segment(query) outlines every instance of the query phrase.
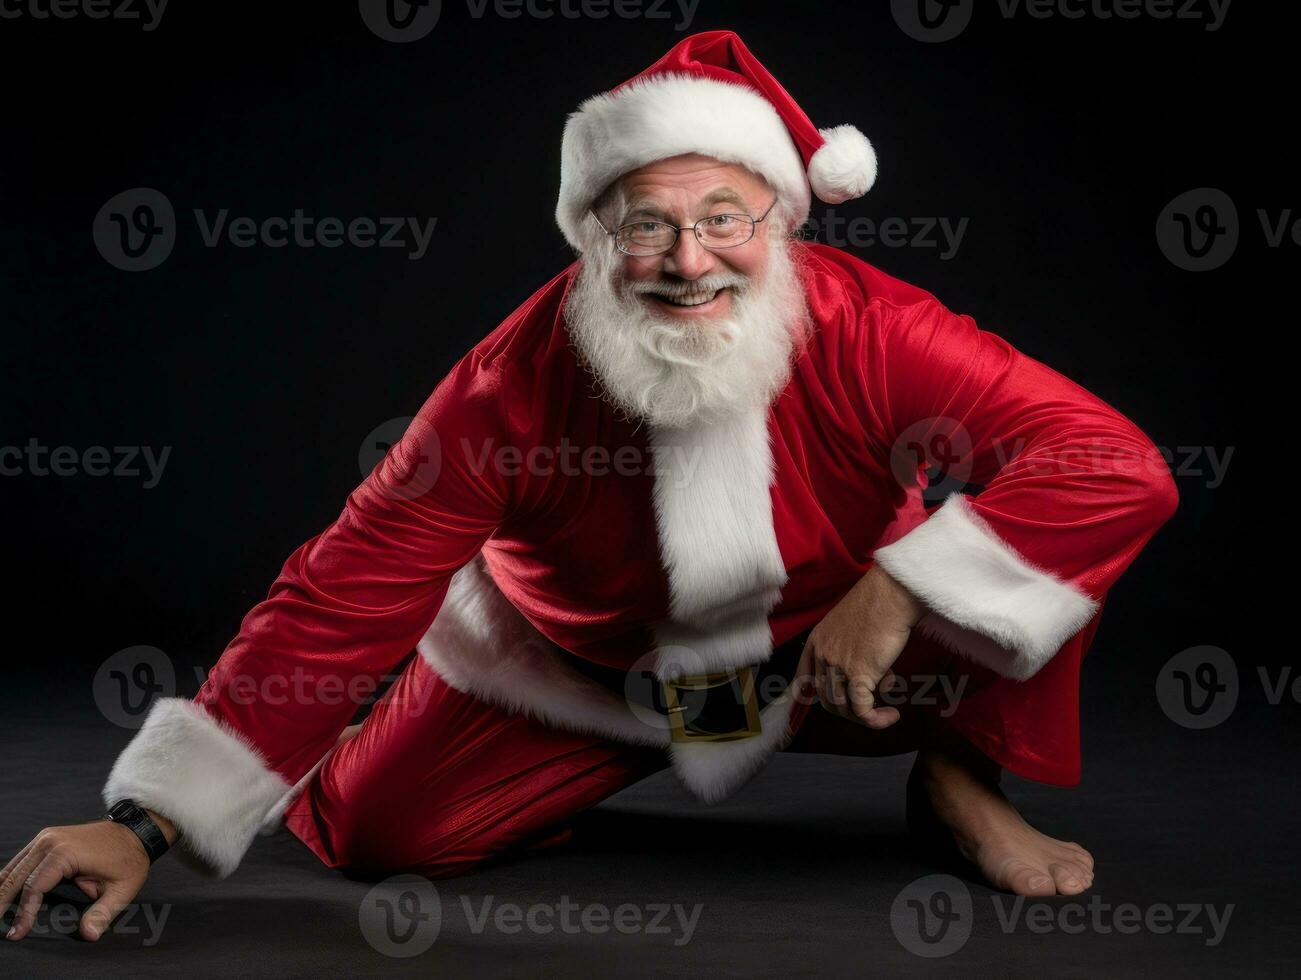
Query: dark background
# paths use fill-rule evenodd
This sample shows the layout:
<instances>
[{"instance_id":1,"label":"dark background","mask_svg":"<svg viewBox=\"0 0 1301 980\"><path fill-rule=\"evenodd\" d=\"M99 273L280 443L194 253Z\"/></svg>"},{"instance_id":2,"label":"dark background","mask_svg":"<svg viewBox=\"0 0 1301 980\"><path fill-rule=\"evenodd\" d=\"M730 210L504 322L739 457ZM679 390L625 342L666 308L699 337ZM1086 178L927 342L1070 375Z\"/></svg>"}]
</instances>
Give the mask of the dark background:
<instances>
[{"instance_id":1,"label":"dark background","mask_svg":"<svg viewBox=\"0 0 1301 980\"><path fill-rule=\"evenodd\" d=\"M0 478L7 519L4 604L33 640L8 666L19 675L95 664L122 647L150 643L180 662L211 662L292 549L330 523L359 477L358 448L375 425L412 413L455 360L572 257L553 223L562 122L580 100L637 72L683 36L669 19L474 18L463 3L446 2L434 32L411 44L385 43L363 26L356 4L171 3L152 32L131 21L0 19L6 126L2 144L3 445L173 447L161 480L15 475ZM875 142L882 165L876 189L835 211L840 217L970 219L960 251L945 261L938 248L858 247L858 256L924 288L1126 411L1161 447L1208 447L1232 454L1223 485L1209 490L1210 472L1179 476L1181 510L1116 589L1095 653L1153 669L1176 650L1211 643L1271 664L1291 655L1282 644L1248 640L1239 596L1249 551L1263 543L1247 524L1256 500L1245 472L1272 412L1261 402L1288 326L1266 304L1297 268L1297 245L1266 248L1254 211L1296 204L1287 141L1296 124L1295 86L1283 85L1296 35L1275 10L1238 0L1216 33L1197 22L1004 19L989 0L957 40L925 45L903 34L885 3L779 4L701 0L689 31L734 27L821 126L853 122ZM438 221L427 254L412 262L404 249L204 246L191 210L253 216L411 216ZM1157 215L1175 195L1204 185L1225 190L1237 203L1243 234L1236 256L1214 272L1188 273L1166 261L1153 234ZM110 267L93 246L90 223L110 196L141 185L161 190L177 209L177 245L161 267L133 274Z\"/></svg>"},{"instance_id":2,"label":"dark background","mask_svg":"<svg viewBox=\"0 0 1301 980\"><path fill-rule=\"evenodd\" d=\"M924 45L898 28L887 3L701 2L686 33L667 20L473 17L449 0L431 34L410 44L385 43L364 27L355 3L170 2L156 31L121 21L0 19L0 326L0 446L172 446L162 479L0 475L4 522L0 602L7 623L3 848L17 847L42 825L92 816L103 772L130 735L97 712L91 679L115 651L147 643L176 663L179 693L190 693L293 548L328 525L361 475L357 453L376 425L413 413L453 362L572 257L552 220L563 118L584 98L628 78L691 31L734 28L821 126L853 122L874 141L882 164L877 187L838 216L969 219L960 251L945 261L937 248L854 247L858 256L924 288L1115 404L1180 461L1202 446L1191 473L1177 474L1181 507L1113 591L1084 674L1084 787L1073 794L1021 785L1016 797L1034 822L1094 847L1108 898L1236 901L1240 912L1219 955L1150 935L1141 948L1199 970L1288 961L1299 921L1279 900L1293 885L1297 699L1269 704L1257 672L1293 669L1284 553L1291 547L1291 432L1281 406L1291 387L1298 245L1267 248L1255 211L1301 210L1296 190L1297 32L1280 5L1235 0L1217 33L1194 21L1002 18L994 0L977 0L971 26L950 42ZM831 910L841 895L880 916L901 883L930 867L900 858L895 808L903 769L870 769L892 792L869 798L842 781L843 771L782 759L747 795L666 837L675 857L639 865L624 841L628 826L663 835L666 817L627 817L683 806L662 783L595 813L585 849L462 887L554 889L556 881L622 879L711 892L764 836L764 798L807 801L775 829L861 850L869 874L832 856L814 872L788 860L776 874L828 883L829 895L751 914L743 896L723 902L768 968L784 962L761 938L802 930L786 949L826 968L853 960L864 941ZM170 948L188 964L240 948L242 969L331 967L359 898L282 834L229 882L200 891L180 868L160 868L146 895L181 902ZM203 246L191 210L235 216L436 217L430 250L417 262L398 249ZM91 221L114 194L144 185L168 195L179 219L175 250L157 269L129 274L109 265L92 242ZM1157 246L1156 217L1175 196L1202 186L1223 189L1237 205L1242 241L1226 265L1200 274L1175 267ZM1224 648L1238 665L1240 707L1209 731L1184 728L1162 712L1153 689L1169 657L1204 644ZM1139 949L1122 937L1004 942L986 921L981 956L1014 974L1039 975L1045 951L1111 976ZM916 964L888 938L861 967ZM1205 447L1230 458L1224 483L1212 489ZM120 968L143 976L129 941L116 936ZM24 961L64 969L29 941ZM300 916L304 894L341 896ZM484 950L472 945L443 951L457 963ZM738 963L724 933L719 969ZM578 947L551 948L557 969Z\"/></svg>"}]
</instances>

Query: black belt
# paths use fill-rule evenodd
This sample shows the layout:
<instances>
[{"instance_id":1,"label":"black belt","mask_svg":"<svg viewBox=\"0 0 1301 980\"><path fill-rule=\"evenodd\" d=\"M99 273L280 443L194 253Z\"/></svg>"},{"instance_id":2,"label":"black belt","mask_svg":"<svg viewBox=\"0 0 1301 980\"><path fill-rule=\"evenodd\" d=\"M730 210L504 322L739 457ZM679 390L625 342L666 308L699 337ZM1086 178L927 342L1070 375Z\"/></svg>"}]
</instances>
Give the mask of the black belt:
<instances>
[{"instance_id":1,"label":"black belt","mask_svg":"<svg viewBox=\"0 0 1301 980\"><path fill-rule=\"evenodd\" d=\"M761 733L760 712L785 692L795 674L808 632L780 645L764 663L733 669L678 677L661 683L651 671L630 672L575 658L575 666L585 675L624 697L632 704L666 716L673 742L727 741L752 737Z\"/></svg>"}]
</instances>

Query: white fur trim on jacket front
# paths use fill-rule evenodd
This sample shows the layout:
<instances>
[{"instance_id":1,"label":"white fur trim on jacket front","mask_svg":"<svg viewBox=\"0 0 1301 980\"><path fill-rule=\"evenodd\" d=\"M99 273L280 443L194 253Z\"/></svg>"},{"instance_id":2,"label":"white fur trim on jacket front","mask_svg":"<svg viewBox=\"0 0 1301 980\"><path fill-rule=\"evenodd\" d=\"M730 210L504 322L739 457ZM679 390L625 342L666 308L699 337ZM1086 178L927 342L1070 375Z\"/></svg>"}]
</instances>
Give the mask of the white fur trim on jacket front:
<instances>
[{"instance_id":1,"label":"white fur trim on jacket front","mask_svg":"<svg viewBox=\"0 0 1301 980\"><path fill-rule=\"evenodd\" d=\"M732 668L764 662L772 653L772 636L767 619L788 579L774 530L770 488L774 472L766 406L685 428L652 428L651 441L656 462L654 500L661 557L670 585L669 620L655 629L661 651L660 678Z\"/></svg>"},{"instance_id":2,"label":"white fur trim on jacket front","mask_svg":"<svg viewBox=\"0 0 1301 980\"><path fill-rule=\"evenodd\" d=\"M1083 628L1098 610L1097 602L1075 587L1028 563L986 525L961 494L954 494L926 521L895 542L876 551L874 560L932 612L918 626L959 652L1007 677L1024 680L1034 675L1069 639Z\"/></svg>"},{"instance_id":3,"label":"white fur trim on jacket front","mask_svg":"<svg viewBox=\"0 0 1301 980\"><path fill-rule=\"evenodd\" d=\"M723 419L679 429L652 429L650 436L656 464L653 494L661 556L669 582L670 616L655 628L657 650L647 667L660 679L763 663L773 654L768 617L787 578L773 524L771 499L772 459L766 406ZM789 691L766 706L760 714L762 734L733 742L670 743L666 719L591 680L566 661L570 655L546 638L510 603L491 578L489 565L482 556L454 574L441 610L417 647L422 657L451 687L512 711L526 713L551 726L627 743L668 749L673 769L694 794L708 803L720 800L744 784L788 739L793 696Z\"/></svg>"},{"instance_id":4,"label":"white fur trim on jacket front","mask_svg":"<svg viewBox=\"0 0 1301 980\"><path fill-rule=\"evenodd\" d=\"M223 877L234 871L266 817L292 789L280 775L268 768L257 752L245 739L219 722L198 704L183 698L164 698L155 702L141 729L117 758L102 793L107 806L127 798L170 819L179 832L178 848L181 855L205 872Z\"/></svg>"},{"instance_id":5,"label":"white fur trim on jacket front","mask_svg":"<svg viewBox=\"0 0 1301 980\"><path fill-rule=\"evenodd\" d=\"M743 85L683 74L664 74L635 81L613 91L590 97L568 118L562 142L561 183L555 219L572 247L581 248L580 226L592 204L614 180L649 163L679 155L697 153L743 166L766 179L785 203L796 227L807 219L810 202L809 184L802 159L788 130L773 105L759 93Z\"/></svg>"}]
</instances>

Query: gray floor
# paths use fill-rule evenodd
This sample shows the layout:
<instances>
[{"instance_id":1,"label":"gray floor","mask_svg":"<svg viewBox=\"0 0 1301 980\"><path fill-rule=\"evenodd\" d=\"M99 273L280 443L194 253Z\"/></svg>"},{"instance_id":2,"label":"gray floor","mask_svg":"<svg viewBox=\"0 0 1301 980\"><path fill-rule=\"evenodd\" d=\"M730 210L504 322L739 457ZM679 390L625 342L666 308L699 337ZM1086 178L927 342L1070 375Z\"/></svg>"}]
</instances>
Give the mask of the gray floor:
<instances>
[{"instance_id":1,"label":"gray floor","mask_svg":"<svg viewBox=\"0 0 1301 980\"><path fill-rule=\"evenodd\" d=\"M326 869L286 831L258 840L238 873L221 883L198 878L169 857L154 870L135 915L93 947L59 929L77 892L56 896L37 933L19 944L0 943L0 976L312 976L472 971L479 976L584 974L760 976L933 973L1019 976L1248 975L1291 974L1301 922L1292 888L1300 850L1290 800L1298 745L1295 708L1243 701L1232 719L1210 732L1188 732L1156 714L1107 703L1088 712L1086 781L1078 790L1059 790L1013 780L1009 790L1031 820L1049 832L1079 839L1094 851L1099 869L1093 896L1022 904L970 880L915 881L942 870L908 846L901 799L909 758L873 760L818 756L783 756L732 801L709 809L692 804L667 773L634 787L580 818L572 843L426 888L352 881ZM9 855L39 827L95 816L97 787L129 733L70 701L55 709L47 688L10 700L0 816L0 850ZM424 912L385 931L386 908ZM925 911L930 944L917 936L919 907ZM536 905L534 929L515 919Z\"/></svg>"}]
</instances>

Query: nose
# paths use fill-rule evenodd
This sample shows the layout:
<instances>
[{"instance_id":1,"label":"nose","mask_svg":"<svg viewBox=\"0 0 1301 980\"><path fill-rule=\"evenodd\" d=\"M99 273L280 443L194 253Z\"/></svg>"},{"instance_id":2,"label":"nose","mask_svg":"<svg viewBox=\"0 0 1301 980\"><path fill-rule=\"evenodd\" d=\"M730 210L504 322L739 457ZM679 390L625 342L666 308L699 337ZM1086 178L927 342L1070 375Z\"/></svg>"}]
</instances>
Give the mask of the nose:
<instances>
[{"instance_id":1,"label":"nose","mask_svg":"<svg viewBox=\"0 0 1301 980\"><path fill-rule=\"evenodd\" d=\"M716 260L712 253L701 245L691 228L680 231L678 239L673 248L665 254L663 270L687 280L694 280L700 278L712 270Z\"/></svg>"}]
</instances>

